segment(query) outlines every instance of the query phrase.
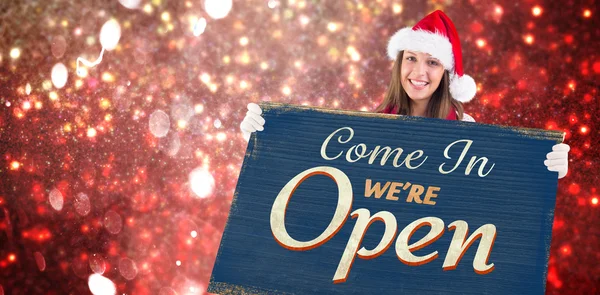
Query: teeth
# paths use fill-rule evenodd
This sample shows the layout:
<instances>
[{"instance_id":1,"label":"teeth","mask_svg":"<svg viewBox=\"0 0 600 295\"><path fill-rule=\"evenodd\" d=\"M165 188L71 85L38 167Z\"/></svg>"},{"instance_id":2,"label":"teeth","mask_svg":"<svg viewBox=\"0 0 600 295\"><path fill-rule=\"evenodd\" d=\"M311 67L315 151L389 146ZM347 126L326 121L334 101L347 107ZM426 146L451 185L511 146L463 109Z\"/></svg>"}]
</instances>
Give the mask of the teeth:
<instances>
[{"instance_id":1,"label":"teeth","mask_svg":"<svg viewBox=\"0 0 600 295\"><path fill-rule=\"evenodd\" d=\"M412 80L410 80L412 84L416 85L417 86L424 86L429 83L425 82L420 82Z\"/></svg>"}]
</instances>

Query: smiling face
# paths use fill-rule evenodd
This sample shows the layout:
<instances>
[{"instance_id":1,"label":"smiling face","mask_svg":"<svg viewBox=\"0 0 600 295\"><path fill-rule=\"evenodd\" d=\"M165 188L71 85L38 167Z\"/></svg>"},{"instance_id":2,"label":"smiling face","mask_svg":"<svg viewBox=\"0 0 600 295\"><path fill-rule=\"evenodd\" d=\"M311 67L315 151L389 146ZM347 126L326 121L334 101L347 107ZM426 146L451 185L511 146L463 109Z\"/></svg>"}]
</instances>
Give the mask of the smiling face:
<instances>
[{"instance_id":1,"label":"smiling face","mask_svg":"<svg viewBox=\"0 0 600 295\"><path fill-rule=\"evenodd\" d=\"M419 102L428 102L432 95L438 87L444 74L444 69L442 65L439 61L428 54L419 52L405 51L403 57L401 68L401 82L402 86L412 101Z\"/></svg>"}]
</instances>

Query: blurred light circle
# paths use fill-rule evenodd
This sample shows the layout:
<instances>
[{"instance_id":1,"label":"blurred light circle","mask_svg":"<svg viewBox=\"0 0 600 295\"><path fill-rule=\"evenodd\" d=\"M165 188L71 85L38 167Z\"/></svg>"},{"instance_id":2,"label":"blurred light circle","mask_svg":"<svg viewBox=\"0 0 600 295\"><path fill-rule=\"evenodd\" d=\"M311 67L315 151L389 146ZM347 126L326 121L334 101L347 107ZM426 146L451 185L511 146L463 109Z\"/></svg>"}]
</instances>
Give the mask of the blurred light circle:
<instances>
[{"instance_id":1,"label":"blurred light circle","mask_svg":"<svg viewBox=\"0 0 600 295\"><path fill-rule=\"evenodd\" d=\"M39 270L43 272L45 270L46 266L46 264L44 256L39 252L35 252L34 255L35 260Z\"/></svg>"},{"instance_id":2,"label":"blurred light circle","mask_svg":"<svg viewBox=\"0 0 600 295\"><path fill-rule=\"evenodd\" d=\"M58 35L60 36L53 37L51 43L51 51L54 57L59 58L61 58L64 54L66 50L67 44L66 40L62 35Z\"/></svg>"},{"instance_id":3,"label":"blurred light circle","mask_svg":"<svg viewBox=\"0 0 600 295\"><path fill-rule=\"evenodd\" d=\"M190 102L181 102L179 103L173 104L171 108L171 118L175 121L183 121L188 122L190 119L194 114L194 110Z\"/></svg>"},{"instance_id":4,"label":"blurred light circle","mask_svg":"<svg viewBox=\"0 0 600 295\"><path fill-rule=\"evenodd\" d=\"M139 5L141 1L142 0L119 0L120 3L125 7L129 9L135 9L140 6Z\"/></svg>"},{"instance_id":5,"label":"blurred light circle","mask_svg":"<svg viewBox=\"0 0 600 295\"><path fill-rule=\"evenodd\" d=\"M269 0L268 3L268 7L272 9L276 8L280 4L279 1L275 0Z\"/></svg>"},{"instance_id":6,"label":"blurred light circle","mask_svg":"<svg viewBox=\"0 0 600 295\"><path fill-rule=\"evenodd\" d=\"M220 19L226 17L231 10L232 8L232 0L205 0L204 3L204 7L207 14L214 19Z\"/></svg>"},{"instance_id":7,"label":"blurred light circle","mask_svg":"<svg viewBox=\"0 0 600 295\"><path fill-rule=\"evenodd\" d=\"M86 216L91 210L91 205L88 196L84 193L78 193L75 198L74 205L76 212L81 216Z\"/></svg>"},{"instance_id":8,"label":"blurred light circle","mask_svg":"<svg viewBox=\"0 0 600 295\"><path fill-rule=\"evenodd\" d=\"M178 134L176 133L170 133L172 134L165 136L167 137L160 138L159 143L159 150L163 151L164 152L168 155L172 157L174 157L179 151L181 147L181 142Z\"/></svg>"},{"instance_id":9,"label":"blurred light circle","mask_svg":"<svg viewBox=\"0 0 600 295\"><path fill-rule=\"evenodd\" d=\"M218 119L217 118L214 122L214 127L218 129L222 126L222 122Z\"/></svg>"},{"instance_id":10,"label":"blurred light circle","mask_svg":"<svg viewBox=\"0 0 600 295\"><path fill-rule=\"evenodd\" d=\"M193 35L197 37L201 35L205 30L207 26L207 22L205 18L202 17L198 19L193 28Z\"/></svg>"},{"instance_id":11,"label":"blurred light circle","mask_svg":"<svg viewBox=\"0 0 600 295\"><path fill-rule=\"evenodd\" d=\"M162 137L166 136L169 131L170 125L170 120L168 115L164 111L160 110L156 110L150 115L149 122L149 127L152 134L156 137Z\"/></svg>"},{"instance_id":12,"label":"blurred light circle","mask_svg":"<svg viewBox=\"0 0 600 295\"><path fill-rule=\"evenodd\" d=\"M115 19L112 19L106 22L105 22L101 29L100 34L100 42L103 48L109 51L115 49L118 43L121 36L121 28L119 24Z\"/></svg>"},{"instance_id":13,"label":"blurred light circle","mask_svg":"<svg viewBox=\"0 0 600 295\"><path fill-rule=\"evenodd\" d=\"M51 79L54 86L59 89L65 86L68 78L68 73L67 69L65 65L61 63L58 63L53 66L51 73Z\"/></svg>"},{"instance_id":14,"label":"blurred light circle","mask_svg":"<svg viewBox=\"0 0 600 295\"><path fill-rule=\"evenodd\" d=\"M190 173L189 178L190 185L192 190L197 197L201 198L205 198L210 196L213 192L215 186L215 182L214 178L210 172L204 168L200 167L195 169Z\"/></svg>"},{"instance_id":15,"label":"blurred light circle","mask_svg":"<svg viewBox=\"0 0 600 295\"><path fill-rule=\"evenodd\" d=\"M104 221L104 225L108 232L112 234L117 234L121 231L122 227L122 219L120 215L114 211L110 210L105 214Z\"/></svg>"},{"instance_id":16,"label":"blurred light circle","mask_svg":"<svg viewBox=\"0 0 600 295\"><path fill-rule=\"evenodd\" d=\"M134 261L128 258L122 258L119 262L119 271L120 273L125 279L130 280L134 279L137 275L138 271L137 267Z\"/></svg>"},{"instance_id":17,"label":"blurred light circle","mask_svg":"<svg viewBox=\"0 0 600 295\"><path fill-rule=\"evenodd\" d=\"M64 199L62 194L59 190L55 188L50 192L49 197L49 201L52 207L57 211L58 211L62 210L64 203Z\"/></svg>"},{"instance_id":18,"label":"blurred light circle","mask_svg":"<svg viewBox=\"0 0 600 295\"><path fill-rule=\"evenodd\" d=\"M93 272L98 274L102 274L105 272L106 268L106 264L104 260L101 256L102 255L94 253L91 257L90 256L89 263L90 267Z\"/></svg>"},{"instance_id":19,"label":"blurred light circle","mask_svg":"<svg viewBox=\"0 0 600 295\"><path fill-rule=\"evenodd\" d=\"M88 286L92 294L97 295L116 295L116 287L114 283L109 279L99 274L91 274L88 279Z\"/></svg>"}]
</instances>

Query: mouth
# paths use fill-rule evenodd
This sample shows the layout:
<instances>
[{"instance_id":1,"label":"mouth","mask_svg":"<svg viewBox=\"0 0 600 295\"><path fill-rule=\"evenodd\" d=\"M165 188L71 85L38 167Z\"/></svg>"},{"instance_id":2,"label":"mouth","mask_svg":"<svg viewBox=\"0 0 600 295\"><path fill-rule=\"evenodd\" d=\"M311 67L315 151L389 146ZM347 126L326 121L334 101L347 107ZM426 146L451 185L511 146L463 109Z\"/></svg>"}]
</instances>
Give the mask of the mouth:
<instances>
[{"instance_id":1,"label":"mouth","mask_svg":"<svg viewBox=\"0 0 600 295\"><path fill-rule=\"evenodd\" d=\"M415 80L409 79L409 82L414 86L417 88L423 88L429 84L429 82Z\"/></svg>"}]
</instances>

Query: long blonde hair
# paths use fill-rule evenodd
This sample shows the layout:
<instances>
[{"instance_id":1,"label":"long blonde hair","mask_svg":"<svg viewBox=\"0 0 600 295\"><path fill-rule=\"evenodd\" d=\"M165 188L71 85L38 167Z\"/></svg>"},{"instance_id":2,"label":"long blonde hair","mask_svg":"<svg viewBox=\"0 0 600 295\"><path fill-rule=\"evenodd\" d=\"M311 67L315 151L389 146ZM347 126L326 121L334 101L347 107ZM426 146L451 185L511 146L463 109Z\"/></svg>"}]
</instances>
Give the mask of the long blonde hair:
<instances>
[{"instance_id":1,"label":"long blonde hair","mask_svg":"<svg viewBox=\"0 0 600 295\"><path fill-rule=\"evenodd\" d=\"M402 86L401 81L401 67L404 51L400 51L394 63L391 80L382 104L377 107L375 111L379 113L384 112L405 115L409 115L412 113L411 100ZM462 104L451 96L449 89L449 75L447 70L445 70L440 84L433 94L429 101L425 117L446 119L452 106L456 112L458 120L462 120L464 111Z\"/></svg>"}]
</instances>

